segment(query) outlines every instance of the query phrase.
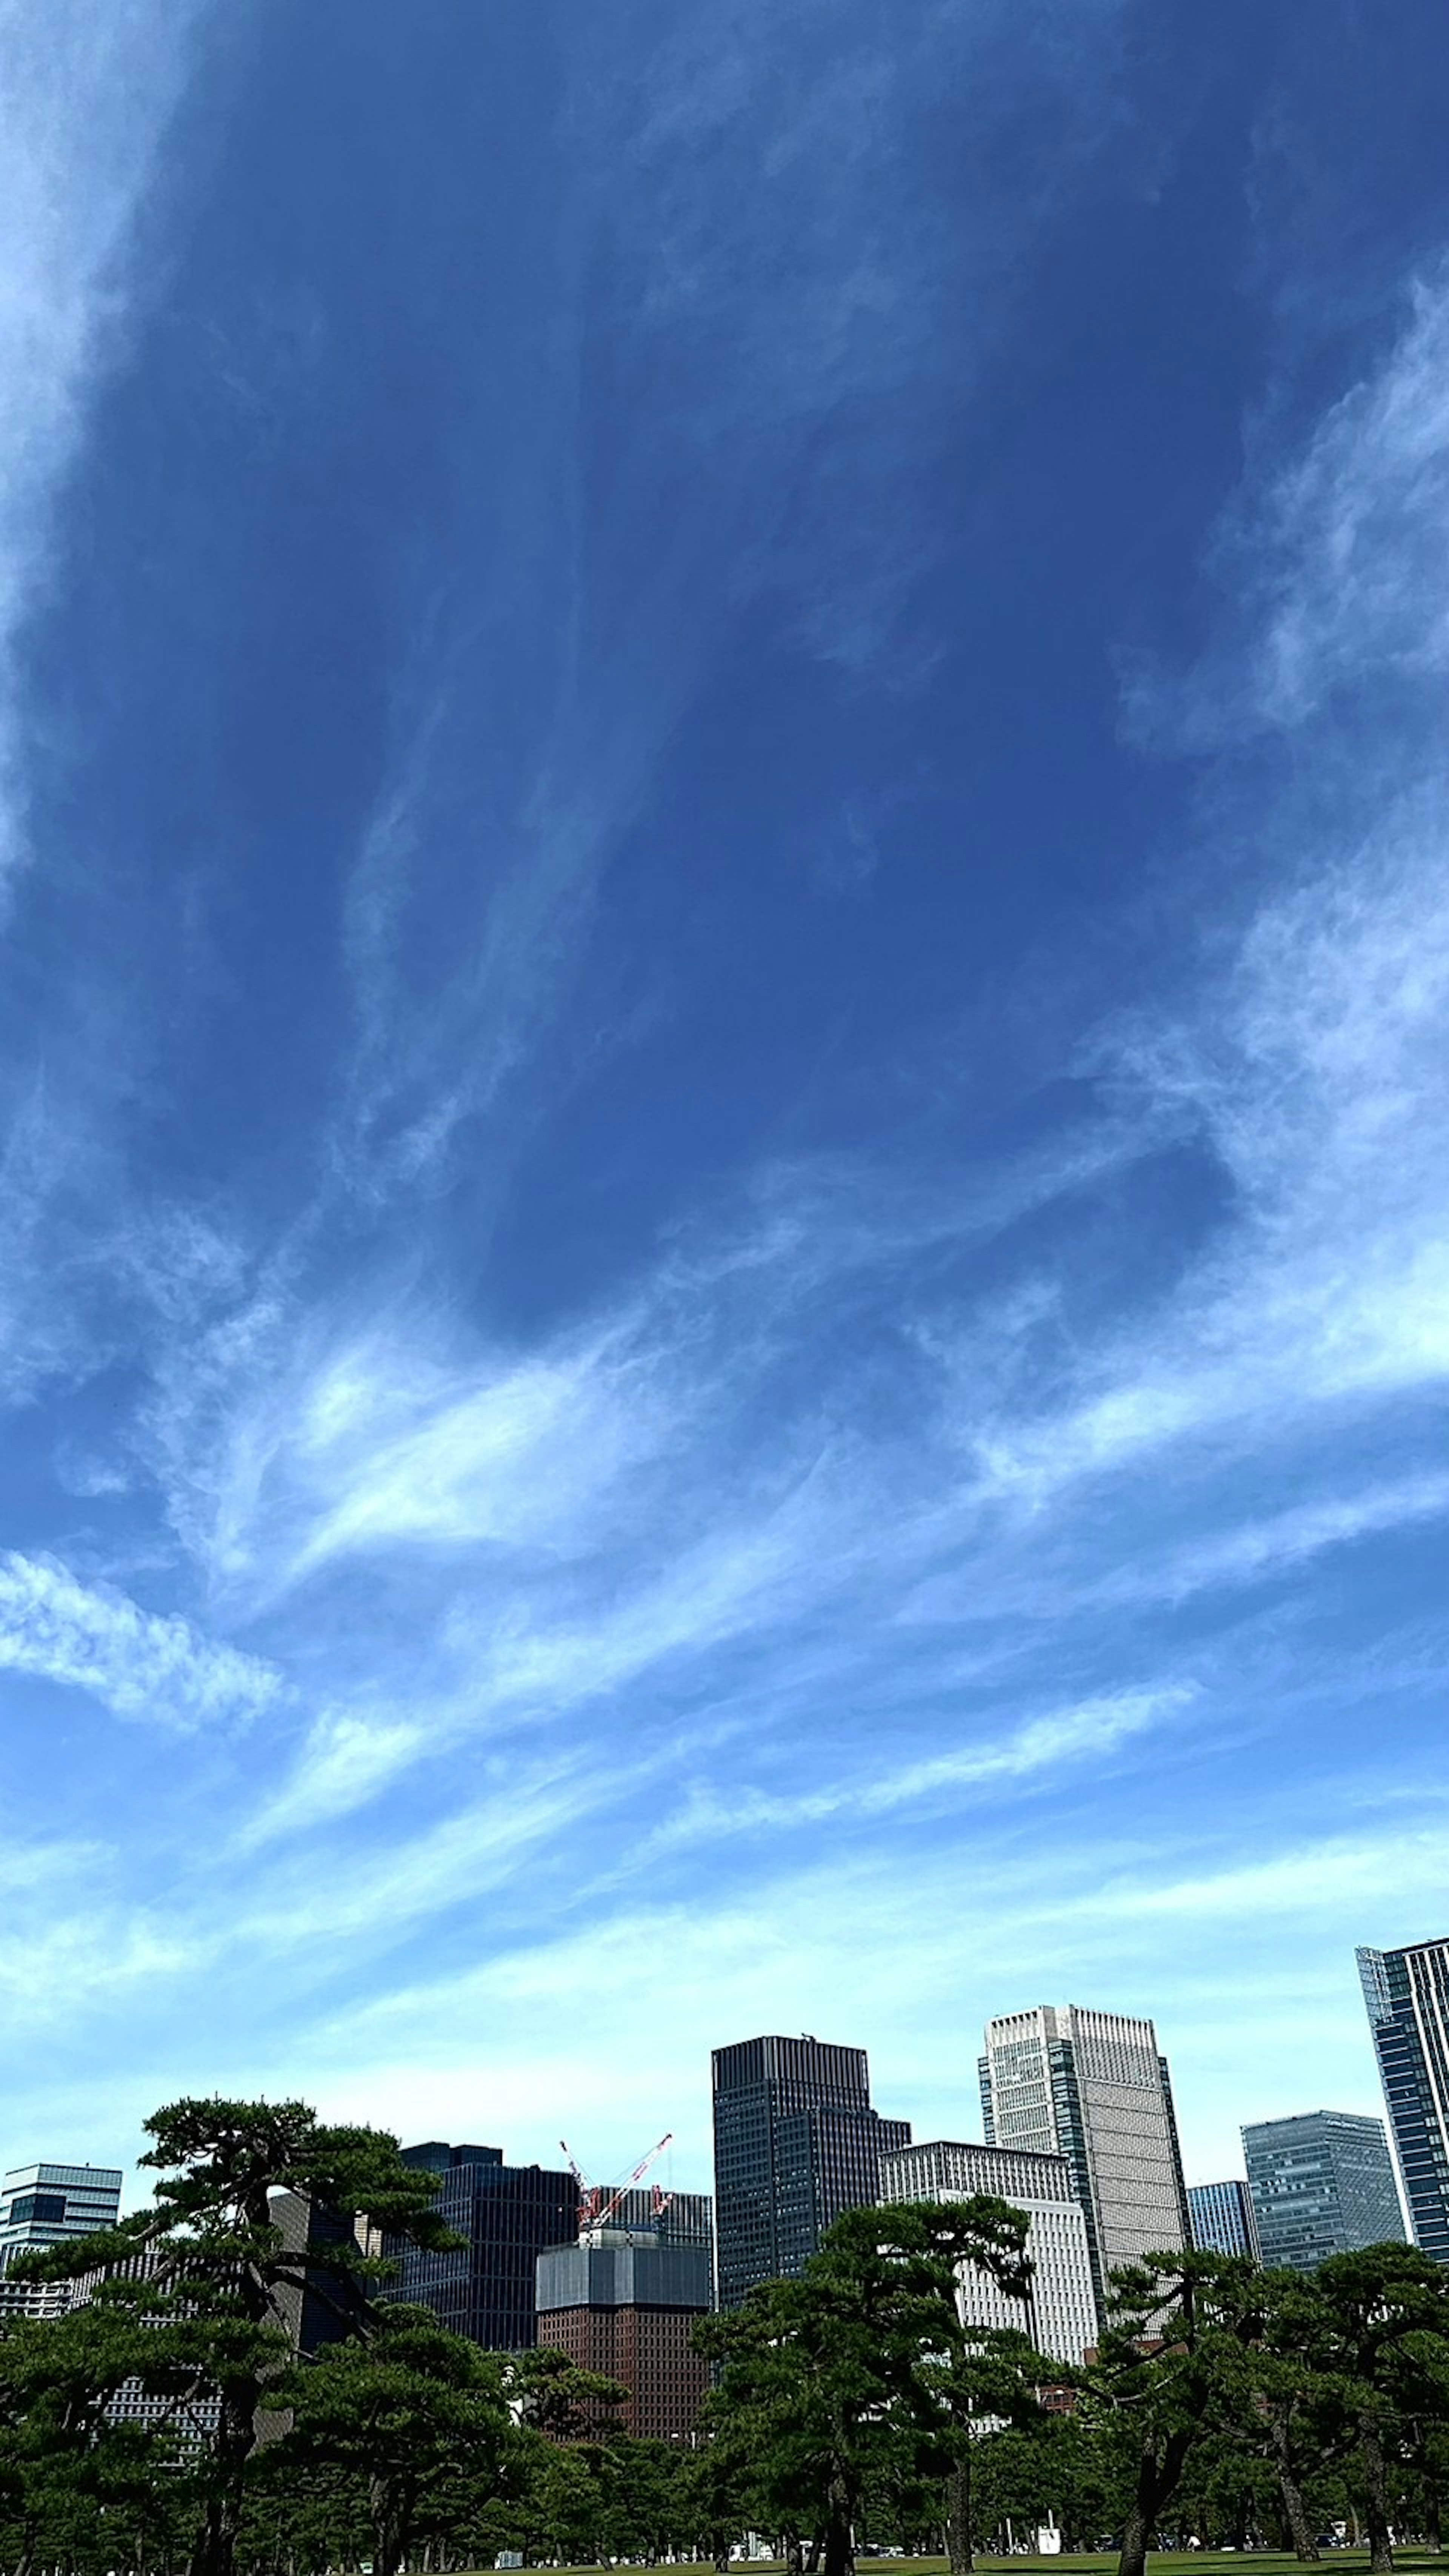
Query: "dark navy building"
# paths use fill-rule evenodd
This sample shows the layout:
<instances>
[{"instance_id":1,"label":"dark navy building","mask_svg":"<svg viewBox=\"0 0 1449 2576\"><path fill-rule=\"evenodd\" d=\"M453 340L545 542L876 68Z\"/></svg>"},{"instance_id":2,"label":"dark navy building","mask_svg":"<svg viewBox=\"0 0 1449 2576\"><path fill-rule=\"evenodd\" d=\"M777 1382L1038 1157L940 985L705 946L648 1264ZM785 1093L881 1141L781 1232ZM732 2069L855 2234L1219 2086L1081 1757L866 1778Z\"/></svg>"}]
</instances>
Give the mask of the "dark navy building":
<instances>
[{"instance_id":1,"label":"dark navy building","mask_svg":"<svg viewBox=\"0 0 1449 2576\"><path fill-rule=\"evenodd\" d=\"M491 2350L516 2351L536 2342L535 2275L538 2254L548 2248L577 2241L579 2222L578 2186L573 2174L532 2166L508 2168L498 2147L429 2141L403 2150L404 2162L439 2175L438 2213L464 2244L450 2253L424 2251L385 2237L382 2250L398 2265L397 2275L378 2296L430 2307L442 2326Z\"/></svg>"},{"instance_id":2,"label":"dark navy building","mask_svg":"<svg viewBox=\"0 0 1449 2576\"><path fill-rule=\"evenodd\" d=\"M758 2282L797 2274L818 2246L822 2232L847 2209L874 2205L879 2198L881 2157L911 2144L910 2123L881 2117L870 2105L866 2051L824 2044L810 2038L761 2037L712 2052L718 2306L731 2309Z\"/></svg>"}]
</instances>

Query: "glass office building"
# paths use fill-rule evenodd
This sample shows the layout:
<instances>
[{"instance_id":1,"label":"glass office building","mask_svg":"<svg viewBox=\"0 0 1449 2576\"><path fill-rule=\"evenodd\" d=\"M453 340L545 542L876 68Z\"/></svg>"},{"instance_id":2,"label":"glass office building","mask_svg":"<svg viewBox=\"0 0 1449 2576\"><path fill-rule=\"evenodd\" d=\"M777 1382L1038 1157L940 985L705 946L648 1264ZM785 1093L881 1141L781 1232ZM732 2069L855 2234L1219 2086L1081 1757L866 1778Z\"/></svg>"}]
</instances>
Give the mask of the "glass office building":
<instances>
[{"instance_id":1,"label":"glass office building","mask_svg":"<svg viewBox=\"0 0 1449 2576\"><path fill-rule=\"evenodd\" d=\"M1188 2195L1192 2245L1197 2249L1258 2260L1258 2250L1251 2200L1246 2183L1232 2178L1226 2181L1189 2186Z\"/></svg>"},{"instance_id":2,"label":"glass office building","mask_svg":"<svg viewBox=\"0 0 1449 2576\"><path fill-rule=\"evenodd\" d=\"M0 2313L50 2316L62 2312L71 2300L71 2285L11 2282L3 2278L16 2255L110 2228L117 2224L123 2176L121 2170L66 2163L38 2162L8 2172L0 2185Z\"/></svg>"},{"instance_id":3,"label":"glass office building","mask_svg":"<svg viewBox=\"0 0 1449 2576\"><path fill-rule=\"evenodd\" d=\"M1151 2021L1074 2006L1033 2008L995 2019L987 2025L985 2054L979 2062L986 2141L1024 2152L1065 2156L1086 2222L1098 2307L1105 2314L1114 2269L1182 2248L1190 2241L1188 2207L1168 2068Z\"/></svg>"},{"instance_id":4,"label":"glass office building","mask_svg":"<svg viewBox=\"0 0 1449 2576\"><path fill-rule=\"evenodd\" d=\"M1243 2127L1242 2134L1254 2221L1264 2267L1311 2271L1328 2256L1360 2250L1372 2244L1404 2241L1405 2231L1383 2122L1364 2115L1320 2111Z\"/></svg>"},{"instance_id":5,"label":"glass office building","mask_svg":"<svg viewBox=\"0 0 1449 2576\"><path fill-rule=\"evenodd\" d=\"M712 2052L718 2305L730 2309L758 2282L797 2274L816 2249L823 2231L846 2210L877 2203L882 2156L910 2144L910 2123L884 2118L870 2106L866 2051L803 2038L761 2037Z\"/></svg>"},{"instance_id":6,"label":"glass office building","mask_svg":"<svg viewBox=\"0 0 1449 2576\"><path fill-rule=\"evenodd\" d=\"M1449 1941L1433 1941L1385 1951L1362 1946L1356 1954L1415 2243L1438 2261L1449 2262Z\"/></svg>"},{"instance_id":7,"label":"glass office building","mask_svg":"<svg viewBox=\"0 0 1449 2576\"><path fill-rule=\"evenodd\" d=\"M379 2297L429 2306L444 2327L491 2350L512 2351L532 2347L536 2340L535 2284L537 2256L548 2247L576 2242L579 2222L578 2186L573 2174L535 2167L508 2168L499 2148L429 2141L403 2150L404 2161L439 2175L438 2215L465 2243L454 2252L426 2252L384 2236L381 2249L399 2268Z\"/></svg>"}]
</instances>

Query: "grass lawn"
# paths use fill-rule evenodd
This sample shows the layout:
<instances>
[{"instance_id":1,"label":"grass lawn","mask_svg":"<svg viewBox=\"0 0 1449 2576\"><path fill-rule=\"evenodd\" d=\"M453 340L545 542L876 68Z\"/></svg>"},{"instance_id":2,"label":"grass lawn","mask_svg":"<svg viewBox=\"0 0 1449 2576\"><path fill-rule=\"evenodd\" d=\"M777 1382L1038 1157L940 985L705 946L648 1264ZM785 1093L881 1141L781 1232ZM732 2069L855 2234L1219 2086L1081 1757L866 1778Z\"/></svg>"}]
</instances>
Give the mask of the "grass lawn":
<instances>
[{"instance_id":1,"label":"grass lawn","mask_svg":"<svg viewBox=\"0 0 1449 2576\"><path fill-rule=\"evenodd\" d=\"M977 2552L975 2564L982 2576L1081 2576L1116 2569L1116 2553L994 2557ZM1169 2552L1151 2551L1148 2565L1156 2576L1199 2576L1209 2567L1224 2576L1239 2565L1239 2553L1210 2551ZM858 2571L871 2571L871 2576L946 2576L947 2562L943 2557L861 2557L856 2562ZM1408 2546L1394 2552L1397 2576L1449 2576L1449 2560ZM1255 2550L1240 2554L1244 2568L1255 2576L1303 2576L1292 2554ZM1369 2563L1366 2549L1333 2548L1323 2551L1324 2576L1361 2575ZM733 2561L731 2576L778 2576L782 2561ZM551 2570L546 2576L625 2576L621 2566ZM716 2576L711 2563L678 2562L676 2571L660 2570L660 2576ZM492 2571L473 2571L473 2576L492 2576ZM514 2576L530 2576L529 2570L520 2570Z\"/></svg>"}]
</instances>

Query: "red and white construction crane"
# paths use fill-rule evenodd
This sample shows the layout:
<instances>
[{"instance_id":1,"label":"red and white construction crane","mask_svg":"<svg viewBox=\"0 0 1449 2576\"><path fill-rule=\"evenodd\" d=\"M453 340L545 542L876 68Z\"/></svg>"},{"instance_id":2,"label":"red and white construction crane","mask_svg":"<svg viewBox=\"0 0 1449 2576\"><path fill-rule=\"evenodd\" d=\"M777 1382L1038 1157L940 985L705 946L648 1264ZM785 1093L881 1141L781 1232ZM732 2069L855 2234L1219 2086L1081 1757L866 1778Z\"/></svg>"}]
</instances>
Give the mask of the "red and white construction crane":
<instances>
[{"instance_id":1,"label":"red and white construction crane","mask_svg":"<svg viewBox=\"0 0 1449 2576\"><path fill-rule=\"evenodd\" d=\"M580 2191L580 2235L607 2224L630 2190L637 2186L651 2167L672 2141L672 2132L666 2134L642 2157L624 2182L612 2187L599 2186L589 2180L564 2140L560 2144ZM652 2196L653 2215L660 2216L670 2203L655 2185Z\"/></svg>"}]
</instances>

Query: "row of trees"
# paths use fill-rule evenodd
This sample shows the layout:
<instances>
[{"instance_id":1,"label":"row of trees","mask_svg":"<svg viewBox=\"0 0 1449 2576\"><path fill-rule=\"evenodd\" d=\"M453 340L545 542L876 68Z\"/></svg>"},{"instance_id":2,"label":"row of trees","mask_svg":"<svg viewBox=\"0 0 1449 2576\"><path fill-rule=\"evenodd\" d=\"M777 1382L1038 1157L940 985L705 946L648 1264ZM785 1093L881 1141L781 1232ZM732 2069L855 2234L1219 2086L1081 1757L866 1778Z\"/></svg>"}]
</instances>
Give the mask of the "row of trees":
<instances>
[{"instance_id":1,"label":"row of trees","mask_svg":"<svg viewBox=\"0 0 1449 2576\"><path fill-rule=\"evenodd\" d=\"M1403 2245L1335 2259L1307 2278L1200 2253L1166 2255L1116 2278L1113 2312L1096 2357L1072 2371L1032 2350L1024 2216L997 2200L849 2213L798 2279L763 2285L739 2311L700 2323L716 2382L694 2447L628 2440L610 2421L624 2392L549 2353L497 2356L443 2331L429 2311L376 2300L385 2270L347 2230L303 2246L279 2220L281 2190L320 2210L359 2212L394 2239L445 2249L432 2178L403 2164L395 2141L371 2130L323 2126L306 2107L201 2101L175 2104L149 2122L155 2203L109 2235L26 2259L32 2275L102 2274L88 2299L52 2320L7 2317L0 2340L0 2560L11 2575L318 2576L323 2569L476 2568L511 2550L534 2564L699 2556L722 2565L747 2530L771 2536L799 2576L847 2576L861 2544L945 2547L959 2576L983 2541L1053 2522L1069 2548L1116 2545L1123 2576L1140 2576L1151 2541L1271 2539L1316 2559L1318 2531L1340 2520L1368 2539L1374 2568L1388 2569L1395 2527L1438 2544L1440 2479L1449 2461L1449 2274ZM954 2290L962 2261L978 2265L1022 2315L1021 2329L963 2327ZM330 2316L338 2336L304 2359L288 2326L305 2295Z\"/></svg>"}]
</instances>

